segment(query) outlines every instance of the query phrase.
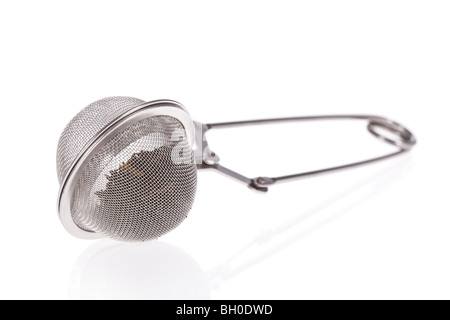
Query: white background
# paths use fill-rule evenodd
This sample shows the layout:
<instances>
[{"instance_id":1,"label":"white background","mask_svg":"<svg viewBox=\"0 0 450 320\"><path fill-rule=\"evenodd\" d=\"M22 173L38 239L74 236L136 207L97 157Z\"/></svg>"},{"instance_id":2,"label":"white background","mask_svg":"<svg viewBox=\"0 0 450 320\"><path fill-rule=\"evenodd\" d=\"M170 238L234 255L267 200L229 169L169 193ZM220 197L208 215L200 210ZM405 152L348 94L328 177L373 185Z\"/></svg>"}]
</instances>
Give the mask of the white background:
<instances>
[{"instance_id":1,"label":"white background","mask_svg":"<svg viewBox=\"0 0 450 320\"><path fill-rule=\"evenodd\" d=\"M139 298L284 299L389 299L450 298L450 234L448 124L450 96L450 4L444 1L109 1L0 1L0 34L1 162L0 299ZM329 113L365 113L385 115L407 125L418 136L419 144L410 154L372 166L273 187L268 194L258 194L213 172L200 172L196 202L190 216L179 228L154 243L134 245L105 241L91 242L72 238L59 223L56 211L57 183L55 159L58 138L67 123L83 107L100 98L119 94L148 100L168 98L183 102L195 120L208 122ZM211 132L211 146L221 157L224 164L250 176L286 174L361 159L393 150L366 133L363 124L342 122Z\"/></svg>"}]
</instances>

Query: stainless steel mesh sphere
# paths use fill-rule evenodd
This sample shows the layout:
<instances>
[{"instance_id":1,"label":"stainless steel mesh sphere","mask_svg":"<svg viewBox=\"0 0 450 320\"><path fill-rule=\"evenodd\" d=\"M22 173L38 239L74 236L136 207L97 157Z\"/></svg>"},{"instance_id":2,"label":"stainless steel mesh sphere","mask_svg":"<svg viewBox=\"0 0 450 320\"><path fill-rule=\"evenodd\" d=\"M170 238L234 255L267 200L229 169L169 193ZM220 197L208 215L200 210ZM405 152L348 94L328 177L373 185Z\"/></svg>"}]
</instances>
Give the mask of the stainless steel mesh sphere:
<instances>
[{"instance_id":1,"label":"stainless steel mesh sphere","mask_svg":"<svg viewBox=\"0 0 450 320\"><path fill-rule=\"evenodd\" d=\"M61 189L59 206L61 219L66 227L72 234L84 238L92 238L104 236L123 241L144 241L157 238L178 226L187 216L194 202L197 182L197 170L193 160L192 144L193 140L193 125L184 107L173 101L158 101L147 103L139 99L124 97L113 97L100 100L90 105L83 110L71 121L62 134L58 147L57 158L57 168Z\"/></svg>"}]
</instances>

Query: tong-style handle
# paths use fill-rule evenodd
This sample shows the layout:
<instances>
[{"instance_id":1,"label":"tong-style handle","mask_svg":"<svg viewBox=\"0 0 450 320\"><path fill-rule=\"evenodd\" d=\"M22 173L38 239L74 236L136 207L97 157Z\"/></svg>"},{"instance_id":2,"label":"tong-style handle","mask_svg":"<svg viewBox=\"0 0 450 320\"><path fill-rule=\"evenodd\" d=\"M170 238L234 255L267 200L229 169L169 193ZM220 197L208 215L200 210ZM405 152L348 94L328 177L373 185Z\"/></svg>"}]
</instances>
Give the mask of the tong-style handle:
<instances>
[{"instance_id":1,"label":"tong-style handle","mask_svg":"<svg viewBox=\"0 0 450 320\"><path fill-rule=\"evenodd\" d=\"M243 182L253 189L260 191L267 192L270 185L277 183L284 182L309 176L322 174L372 163L399 155L412 149L417 141L412 132L400 124L389 119L377 116L357 115L326 115L324 116L315 116L284 118L267 119L207 124L202 124L196 123L199 132L198 139L201 139L202 146L202 154L201 163L197 165L199 169L215 169L224 174ZM367 130L373 135L383 141L398 147L398 151L389 154L359 162L312 171L289 175L276 177L259 177L251 179L222 166L218 162L219 160L216 154L210 151L204 134L209 130L213 129L230 128L244 126L303 121L334 120L349 120L368 120ZM398 139L386 137L378 130L383 129L395 135Z\"/></svg>"}]
</instances>

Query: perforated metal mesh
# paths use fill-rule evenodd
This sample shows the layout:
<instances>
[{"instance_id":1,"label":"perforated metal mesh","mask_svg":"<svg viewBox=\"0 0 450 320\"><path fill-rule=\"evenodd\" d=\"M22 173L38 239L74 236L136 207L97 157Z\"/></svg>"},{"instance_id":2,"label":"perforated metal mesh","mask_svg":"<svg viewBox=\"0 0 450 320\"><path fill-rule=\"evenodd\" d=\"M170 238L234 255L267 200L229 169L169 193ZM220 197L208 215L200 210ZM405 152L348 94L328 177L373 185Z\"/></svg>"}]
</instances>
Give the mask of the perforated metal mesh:
<instances>
[{"instance_id":1,"label":"perforated metal mesh","mask_svg":"<svg viewBox=\"0 0 450 320\"><path fill-rule=\"evenodd\" d=\"M135 123L115 136L92 158L77 182L72 196L71 213L74 221L81 229L124 241L144 241L157 238L178 226L187 216L192 206L195 197L197 178L192 150L189 145L183 125L177 119L167 116L155 116ZM58 159L65 149L70 153L82 148L81 143L84 138L78 138L74 144L59 148ZM119 108L125 113L129 107L125 107L124 98L120 98L122 103L111 101L111 97L106 103L116 105L115 113ZM71 123L89 125L90 121L85 115L77 115L78 120ZM88 114L94 114L95 105L103 109L105 105L99 102L89 106ZM66 139L69 143L76 140L67 139L72 136L64 133L62 139ZM61 174L65 169L65 160L61 161ZM142 102L136 99L127 98L126 102ZM62 159L69 159L71 156L62 155ZM91 119L98 126L98 120ZM81 114L87 114L85 109ZM69 128L70 132L76 128ZM81 132L84 128L77 128Z\"/></svg>"},{"instance_id":2,"label":"perforated metal mesh","mask_svg":"<svg viewBox=\"0 0 450 320\"><path fill-rule=\"evenodd\" d=\"M65 177L70 167L81 151L90 140L103 128L112 121L124 113L145 102L141 100L129 97L110 97L102 99L91 104L85 108L72 119L63 132L59 141L57 153L57 171L60 184Z\"/></svg>"}]
</instances>

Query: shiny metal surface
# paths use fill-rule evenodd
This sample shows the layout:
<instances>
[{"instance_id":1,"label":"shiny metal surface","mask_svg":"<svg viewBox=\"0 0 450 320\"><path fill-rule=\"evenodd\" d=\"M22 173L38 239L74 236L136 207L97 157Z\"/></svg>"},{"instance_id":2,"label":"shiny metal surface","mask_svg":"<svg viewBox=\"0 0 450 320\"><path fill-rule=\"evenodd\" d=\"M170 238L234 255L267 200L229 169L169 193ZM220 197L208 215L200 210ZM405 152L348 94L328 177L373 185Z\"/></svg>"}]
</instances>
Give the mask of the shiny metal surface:
<instances>
[{"instance_id":1,"label":"shiny metal surface","mask_svg":"<svg viewBox=\"0 0 450 320\"><path fill-rule=\"evenodd\" d=\"M84 147L79 153L62 181L58 203L59 216L65 228L74 236L85 239L93 239L106 236L126 241L143 241L158 237L174 228L185 218L192 205L196 188L196 172L191 150L194 136L194 128L189 116L182 105L170 100L159 100L133 106L128 110L102 128ZM158 161L140 167L140 180L130 180L123 186L122 193L114 197L109 193L107 184L115 171L119 172L116 184L124 178L123 170L127 168L135 155L145 151L150 152L165 147L173 148L181 143L187 152L182 154L183 159L182 164L175 166L172 161L172 155L167 152L151 155L147 154L147 160L152 161L156 157ZM129 199L136 195L136 190L147 192L148 196L134 202ZM160 180L151 185L153 174L167 170ZM71 127L72 122L68 125L69 130L77 130L81 132L90 125L88 119L84 126ZM162 189L156 187L168 179L176 180L174 184L167 183ZM166 219L157 217L163 217L166 211ZM60 141L64 141L64 133ZM93 117L92 122L97 121ZM132 169L131 172L139 172ZM127 202L129 206L124 207Z\"/></svg>"},{"instance_id":2,"label":"shiny metal surface","mask_svg":"<svg viewBox=\"0 0 450 320\"><path fill-rule=\"evenodd\" d=\"M205 161L201 164L196 165L200 169L214 169L237 180L246 184L251 188L260 191L267 192L269 186L278 183L285 182L310 176L333 172L340 170L352 168L380 161L399 155L412 149L415 145L417 141L412 132L400 124L384 117L367 115L325 115L322 116L293 117L242 121L204 124L201 134L204 136L207 131L213 129L222 129L239 127L279 123L317 121L340 120L362 120L368 122L367 128L370 133L380 140L398 147L398 151L378 157L366 160L343 165L306 172L283 176L275 177L262 177L250 178L224 167L217 163L210 164ZM387 137L379 129L385 130L395 136L396 138Z\"/></svg>"},{"instance_id":3,"label":"shiny metal surface","mask_svg":"<svg viewBox=\"0 0 450 320\"><path fill-rule=\"evenodd\" d=\"M296 179L364 165L390 158L411 150L416 143L415 137L408 129L396 122L379 116L349 115L338 115L282 118L206 124L194 122L181 104L171 100L159 100L145 103L139 99L124 97L113 97L100 100L83 109L69 124L62 134L58 147L57 158L57 170L61 186L58 201L58 211L64 227L74 236L85 239L107 237L123 241L145 241L157 238L177 227L187 216L193 205L197 186L197 169L211 169L244 183L253 190L266 192L271 185ZM277 177L263 177L249 178L221 165L219 156L210 147L205 135L209 130L278 123L314 121L349 120L367 121L367 130L377 138L398 148L396 152L363 161L312 171Z\"/></svg>"}]
</instances>

